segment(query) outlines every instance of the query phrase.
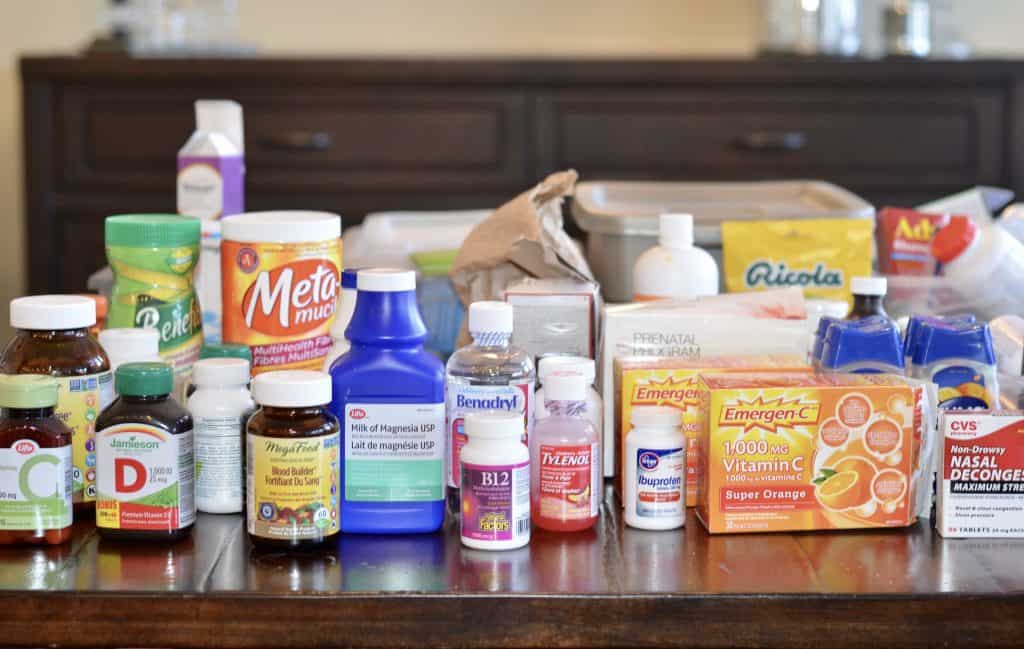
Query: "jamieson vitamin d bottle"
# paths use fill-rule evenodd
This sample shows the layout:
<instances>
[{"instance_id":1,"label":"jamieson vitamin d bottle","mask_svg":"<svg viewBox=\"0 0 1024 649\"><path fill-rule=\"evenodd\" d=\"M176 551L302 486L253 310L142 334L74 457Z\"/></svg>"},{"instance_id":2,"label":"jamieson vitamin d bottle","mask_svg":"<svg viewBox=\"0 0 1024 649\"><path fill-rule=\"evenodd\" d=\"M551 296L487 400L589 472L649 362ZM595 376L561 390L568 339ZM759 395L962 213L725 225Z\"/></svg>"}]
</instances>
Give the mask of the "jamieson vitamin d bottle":
<instances>
[{"instance_id":1,"label":"jamieson vitamin d bottle","mask_svg":"<svg viewBox=\"0 0 1024 649\"><path fill-rule=\"evenodd\" d=\"M119 398L101 414L97 422L97 490L96 523L100 536L112 540L177 541L190 535L195 518L193 435L193 419L170 395L174 382L174 370L166 363L147 362L122 364L114 377Z\"/></svg>"},{"instance_id":2,"label":"jamieson vitamin d bottle","mask_svg":"<svg viewBox=\"0 0 1024 649\"><path fill-rule=\"evenodd\" d=\"M114 383L108 358L88 329L96 323L96 306L93 300L81 296L49 295L18 298L10 303L10 324L17 332L4 351L0 364L0 372L7 374L41 374L54 376L58 382L58 401L55 413L72 431L73 479L73 499L76 511L91 511L95 497L95 472L94 435L97 415L114 400Z\"/></svg>"},{"instance_id":3,"label":"jamieson vitamin d bottle","mask_svg":"<svg viewBox=\"0 0 1024 649\"><path fill-rule=\"evenodd\" d=\"M287 370L263 373L254 378L252 387L253 399L262 407L248 420L246 444L247 462L247 531L253 546L269 549L287 549L318 545L336 536L339 530L338 505L339 478L338 469L340 437L338 420L326 410L331 398L331 381L329 376L320 372L304 370Z\"/></svg>"},{"instance_id":4,"label":"jamieson vitamin d bottle","mask_svg":"<svg viewBox=\"0 0 1024 649\"><path fill-rule=\"evenodd\" d=\"M333 394L331 410L343 423L343 491L341 518L342 532L373 533L411 533L436 531L442 526L445 511L444 472L444 368L440 361L422 347L428 334L416 302L415 272L387 269L359 270L357 305L347 332L352 348L332 366Z\"/></svg>"},{"instance_id":5,"label":"jamieson vitamin d bottle","mask_svg":"<svg viewBox=\"0 0 1024 649\"><path fill-rule=\"evenodd\" d=\"M54 413L58 398L58 384L56 379L46 376L20 375L0 375L0 406L3 410L0 425L0 484L0 544L24 543L45 544L60 544L70 539L72 526L72 433Z\"/></svg>"}]
</instances>

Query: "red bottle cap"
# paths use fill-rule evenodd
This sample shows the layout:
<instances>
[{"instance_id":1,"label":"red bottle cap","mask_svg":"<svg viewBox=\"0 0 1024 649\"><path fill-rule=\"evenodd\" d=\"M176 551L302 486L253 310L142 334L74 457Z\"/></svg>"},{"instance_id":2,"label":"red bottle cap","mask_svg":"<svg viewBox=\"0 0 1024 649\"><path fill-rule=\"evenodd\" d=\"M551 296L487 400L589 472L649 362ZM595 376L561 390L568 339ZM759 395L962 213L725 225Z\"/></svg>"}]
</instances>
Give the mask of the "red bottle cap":
<instances>
[{"instance_id":1,"label":"red bottle cap","mask_svg":"<svg viewBox=\"0 0 1024 649\"><path fill-rule=\"evenodd\" d=\"M932 255L941 263L948 263L956 258L973 242L978 230L977 225L969 217L957 215L952 217L947 225L939 230L934 237L931 244Z\"/></svg>"}]
</instances>

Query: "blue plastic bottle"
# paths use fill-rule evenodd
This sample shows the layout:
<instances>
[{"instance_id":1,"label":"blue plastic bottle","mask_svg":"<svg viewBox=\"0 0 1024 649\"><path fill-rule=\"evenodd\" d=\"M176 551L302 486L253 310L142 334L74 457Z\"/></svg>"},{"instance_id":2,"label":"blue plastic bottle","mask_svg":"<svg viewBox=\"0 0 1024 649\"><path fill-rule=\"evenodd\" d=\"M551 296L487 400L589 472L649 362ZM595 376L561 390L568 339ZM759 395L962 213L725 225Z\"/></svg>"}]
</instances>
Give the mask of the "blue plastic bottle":
<instances>
[{"instance_id":1,"label":"blue plastic bottle","mask_svg":"<svg viewBox=\"0 0 1024 649\"><path fill-rule=\"evenodd\" d=\"M941 409L997 408L1000 402L996 363L990 329L987 323L948 323L922 323L919 327L918 342L914 351L913 363L919 378L931 381L938 386L938 404Z\"/></svg>"},{"instance_id":2,"label":"blue plastic bottle","mask_svg":"<svg viewBox=\"0 0 1024 649\"><path fill-rule=\"evenodd\" d=\"M440 530L445 514L444 460L445 448L444 365L422 347L428 335L416 303L415 272L385 269L371 269L358 271L358 294L355 311L346 332L352 348L332 364L333 400L329 409L343 425L341 472L342 481L341 530L348 533L420 533Z\"/></svg>"},{"instance_id":3,"label":"blue plastic bottle","mask_svg":"<svg viewBox=\"0 0 1024 649\"><path fill-rule=\"evenodd\" d=\"M946 324L951 325L960 323L969 324L975 323L976 319L974 314L964 314L951 316L923 315L915 314L909 318L904 339L904 356L908 375L920 378L916 369L913 365L914 353L920 341L921 325L926 323L936 325Z\"/></svg>"},{"instance_id":4,"label":"blue plastic bottle","mask_svg":"<svg viewBox=\"0 0 1024 649\"><path fill-rule=\"evenodd\" d=\"M820 318L814 335L810 358L811 365L815 369L820 368L821 355L825 342L826 335L829 328L832 324L841 320L841 318L825 315Z\"/></svg>"},{"instance_id":5,"label":"blue plastic bottle","mask_svg":"<svg viewBox=\"0 0 1024 649\"><path fill-rule=\"evenodd\" d=\"M833 324L829 329L829 335L822 352L821 367L822 372L840 372L864 374L871 373L882 373L903 374L905 369L902 345L898 325L887 319L874 316L866 319Z\"/></svg>"}]
</instances>

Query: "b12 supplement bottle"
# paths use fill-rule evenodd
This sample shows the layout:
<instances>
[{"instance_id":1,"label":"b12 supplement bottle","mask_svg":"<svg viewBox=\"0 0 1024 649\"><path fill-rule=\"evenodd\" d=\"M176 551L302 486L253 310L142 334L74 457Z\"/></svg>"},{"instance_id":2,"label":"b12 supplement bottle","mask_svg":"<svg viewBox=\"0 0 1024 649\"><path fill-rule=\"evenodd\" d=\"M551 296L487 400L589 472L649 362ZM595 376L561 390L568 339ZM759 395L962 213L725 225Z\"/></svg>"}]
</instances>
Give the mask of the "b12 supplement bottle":
<instances>
[{"instance_id":1,"label":"b12 supplement bottle","mask_svg":"<svg viewBox=\"0 0 1024 649\"><path fill-rule=\"evenodd\" d=\"M549 416L537 423L529 442L531 471L531 514L534 524L543 529L554 531L578 531L591 528L598 520L602 491L601 443L596 431L585 414L588 384L581 374L555 373L546 378L545 395Z\"/></svg>"},{"instance_id":2,"label":"b12 supplement bottle","mask_svg":"<svg viewBox=\"0 0 1024 649\"><path fill-rule=\"evenodd\" d=\"M119 367L114 377L118 399L102 412L97 422L97 490L96 523L99 534L106 539L174 542L187 537L191 532L195 518L193 434L193 419L170 395L174 384L174 372L168 363L127 363Z\"/></svg>"},{"instance_id":3,"label":"b12 supplement bottle","mask_svg":"<svg viewBox=\"0 0 1024 649\"><path fill-rule=\"evenodd\" d=\"M50 295L16 298L10 304L10 323L17 333L6 347L0 360L0 372L7 374L41 374L54 376L58 382L58 402L55 413L72 431L73 478L73 499L77 512L91 511L96 493L96 476L95 433L97 416L114 398L114 383L108 358L88 329L96 323L95 301L81 296Z\"/></svg>"},{"instance_id":4,"label":"b12 supplement bottle","mask_svg":"<svg viewBox=\"0 0 1024 649\"><path fill-rule=\"evenodd\" d=\"M66 542L71 538L72 522L72 431L55 416L55 408L58 401L58 383L54 377L29 375L0 375L0 451L0 536L0 544L26 543L54 545Z\"/></svg>"},{"instance_id":5,"label":"b12 supplement bottle","mask_svg":"<svg viewBox=\"0 0 1024 649\"><path fill-rule=\"evenodd\" d=\"M334 361L349 350L350 344L345 334L355 309L357 293L357 269L344 269L341 276L341 289L335 318L330 328L330 333L333 343L324 361L324 371L328 373Z\"/></svg>"},{"instance_id":6,"label":"b12 supplement bottle","mask_svg":"<svg viewBox=\"0 0 1024 649\"><path fill-rule=\"evenodd\" d=\"M852 277L851 282L851 290L853 297L853 307L846 319L851 320L858 320L872 316L879 316L889 319L888 315L884 308L883 302L887 292L887 281L885 277L872 277Z\"/></svg>"},{"instance_id":7,"label":"b12 supplement bottle","mask_svg":"<svg viewBox=\"0 0 1024 649\"><path fill-rule=\"evenodd\" d=\"M120 365L135 362L162 362L159 353L159 334L155 329L125 328L104 329L99 333L98 340L108 357L111 367L111 371L115 371Z\"/></svg>"},{"instance_id":8,"label":"b12 supplement bottle","mask_svg":"<svg viewBox=\"0 0 1024 649\"><path fill-rule=\"evenodd\" d=\"M193 417L196 466L196 504L198 511L217 514L242 512L244 508L243 495L243 442L245 427L249 417L255 410L255 404L249 392L250 369L247 360L233 358L200 359L193 367L192 381L197 390L188 398L187 407Z\"/></svg>"},{"instance_id":9,"label":"b12 supplement bottle","mask_svg":"<svg viewBox=\"0 0 1024 649\"><path fill-rule=\"evenodd\" d=\"M448 441L447 475L449 508L453 513L460 510L460 452L467 440L464 428L464 418L469 411L498 410L516 413L523 419L527 439L533 428L533 405L535 378L533 362L525 351L510 344L513 328L513 307L507 303L494 301L482 301L471 304L468 311L468 329L474 343L454 352L448 361L446 369L446 422Z\"/></svg>"},{"instance_id":10,"label":"b12 supplement bottle","mask_svg":"<svg viewBox=\"0 0 1024 649\"><path fill-rule=\"evenodd\" d=\"M625 474L623 499L625 507L625 523L631 527L650 530L667 530L682 527L685 523L685 509L686 438L682 430L682 412L675 407L640 406L632 408L631 419L632 428L626 435L626 457L623 462Z\"/></svg>"},{"instance_id":11,"label":"b12 supplement bottle","mask_svg":"<svg viewBox=\"0 0 1024 649\"><path fill-rule=\"evenodd\" d=\"M338 495L341 483L338 469L340 457L340 432L338 420L326 410L331 398L331 381L328 375L313 371L292 370L262 373L253 379L253 396L260 409L248 420L246 443L247 500L246 515L248 537L257 548L282 550L317 546L335 538L339 531Z\"/></svg>"},{"instance_id":12,"label":"b12 supplement bottle","mask_svg":"<svg viewBox=\"0 0 1024 649\"><path fill-rule=\"evenodd\" d=\"M522 418L516 413L496 411L466 413L464 427L468 440L461 453L461 505L460 533L462 544L472 548L486 550L504 550L518 548L528 544L530 539L530 495L529 452L522 440L524 430Z\"/></svg>"},{"instance_id":13,"label":"b12 supplement bottle","mask_svg":"<svg viewBox=\"0 0 1024 649\"><path fill-rule=\"evenodd\" d=\"M193 276L198 259L201 227L198 219L173 215L140 214L111 216L105 220L105 237L107 257L115 276L107 325L112 328L153 328L160 334L160 357L173 367L175 375L175 396L183 394L184 387L203 342L201 312L193 286Z\"/></svg>"},{"instance_id":14,"label":"b12 supplement bottle","mask_svg":"<svg viewBox=\"0 0 1024 649\"><path fill-rule=\"evenodd\" d=\"M437 358L422 348L428 334L416 301L416 277L413 271L374 269L359 271L357 306L347 331L352 349L332 365L333 395L331 410L343 423L343 493L341 511L342 532L363 533L407 533L432 532L440 529L445 515L444 468L445 444L444 367Z\"/></svg>"}]
</instances>

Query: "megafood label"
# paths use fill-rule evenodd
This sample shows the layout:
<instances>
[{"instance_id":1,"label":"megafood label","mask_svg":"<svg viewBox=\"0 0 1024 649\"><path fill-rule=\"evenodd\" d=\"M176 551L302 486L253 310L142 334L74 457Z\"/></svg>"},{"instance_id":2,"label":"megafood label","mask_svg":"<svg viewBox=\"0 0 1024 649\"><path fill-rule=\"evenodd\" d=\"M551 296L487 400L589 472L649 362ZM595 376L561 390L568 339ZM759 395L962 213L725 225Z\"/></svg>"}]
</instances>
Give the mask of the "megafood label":
<instances>
[{"instance_id":1,"label":"megafood label","mask_svg":"<svg viewBox=\"0 0 1024 649\"><path fill-rule=\"evenodd\" d=\"M722 224L723 252L726 287L729 293L795 287L803 288L806 297L851 301L850 284L852 277L870 275L873 250L873 221L868 219L814 219L802 220L729 221Z\"/></svg>"},{"instance_id":2,"label":"megafood label","mask_svg":"<svg viewBox=\"0 0 1024 649\"><path fill-rule=\"evenodd\" d=\"M921 420L920 390L884 377L857 385L830 386L809 376L787 387L715 388L716 377L702 377L701 401L706 406L701 413L700 475L697 513L711 532L749 532L906 526L914 521L912 477L920 438L915 433Z\"/></svg>"}]
</instances>

